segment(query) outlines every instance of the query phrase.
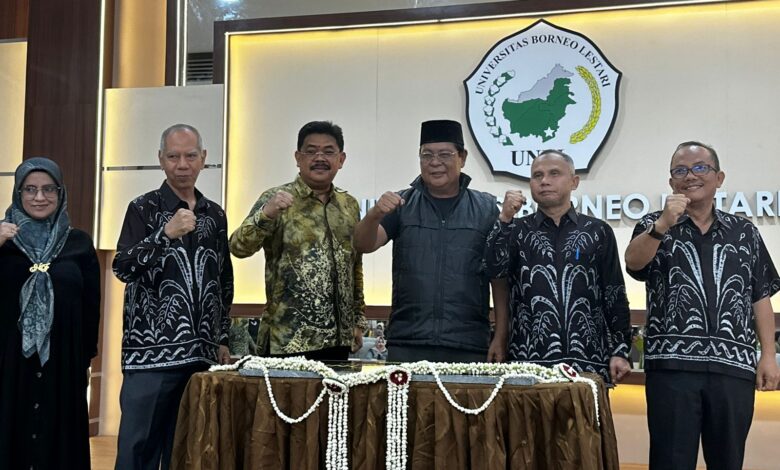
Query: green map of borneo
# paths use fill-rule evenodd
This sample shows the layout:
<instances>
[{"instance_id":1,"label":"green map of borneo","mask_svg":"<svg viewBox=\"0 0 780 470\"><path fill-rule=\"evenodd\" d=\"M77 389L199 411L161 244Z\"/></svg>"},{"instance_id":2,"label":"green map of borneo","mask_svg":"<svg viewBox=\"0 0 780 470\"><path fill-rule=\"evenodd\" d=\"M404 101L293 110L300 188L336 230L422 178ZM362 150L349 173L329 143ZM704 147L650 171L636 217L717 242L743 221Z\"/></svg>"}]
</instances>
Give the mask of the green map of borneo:
<instances>
[{"instance_id":1,"label":"green map of borneo","mask_svg":"<svg viewBox=\"0 0 780 470\"><path fill-rule=\"evenodd\" d=\"M537 136L545 142L555 137L559 127L559 123L565 115L568 106L577 103L571 98L573 94L569 89L571 82L570 78L573 74L564 69L561 65L556 64L548 75L541 79L529 90L521 93L516 100L506 99L502 105L503 116L510 122L510 132L521 137Z\"/></svg>"}]
</instances>

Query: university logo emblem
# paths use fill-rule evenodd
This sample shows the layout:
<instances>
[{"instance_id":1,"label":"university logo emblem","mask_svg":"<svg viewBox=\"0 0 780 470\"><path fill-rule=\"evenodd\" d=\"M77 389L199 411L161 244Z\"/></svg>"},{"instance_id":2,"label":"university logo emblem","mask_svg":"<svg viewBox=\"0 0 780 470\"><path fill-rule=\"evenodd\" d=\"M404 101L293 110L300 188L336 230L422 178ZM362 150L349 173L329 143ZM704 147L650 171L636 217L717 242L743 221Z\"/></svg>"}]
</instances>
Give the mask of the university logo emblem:
<instances>
[{"instance_id":1,"label":"university logo emblem","mask_svg":"<svg viewBox=\"0 0 780 470\"><path fill-rule=\"evenodd\" d=\"M508 173L524 178L530 178L530 165L536 155L546 149L560 149L572 157L577 170L586 170L606 141L616 119L618 108L618 92L621 73L611 65L595 44L581 34L560 28L541 20L531 26L500 41L485 56L480 64L464 82L466 88L468 123L475 141L495 172Z\"/></svg>"}]
</instances>

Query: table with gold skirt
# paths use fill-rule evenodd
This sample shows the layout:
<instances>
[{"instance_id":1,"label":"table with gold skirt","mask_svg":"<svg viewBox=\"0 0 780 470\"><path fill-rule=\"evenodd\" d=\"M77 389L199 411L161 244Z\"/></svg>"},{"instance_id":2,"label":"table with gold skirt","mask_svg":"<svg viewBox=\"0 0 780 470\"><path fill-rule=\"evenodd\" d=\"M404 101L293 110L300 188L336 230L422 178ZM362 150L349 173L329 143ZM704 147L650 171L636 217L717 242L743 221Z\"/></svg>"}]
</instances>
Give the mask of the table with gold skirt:
<instances>
[{"instance_id":1,"label":"table with gold skirt","mask_svg":"<svg viewBox=\"0 0 780 470\"><path fill-rule=\"evenodd\" d=\"M536 469L619 470L617 448L611 412L602 381L598 380L600 426L597 422L593 391L587 383L554 383L529 386L505 385L487 409L478 415L467 415L454 408L434 382L410 382L407 434L408 466L413 469ZM326 399L307 419L297 424L288 424L278 417L272 406L263 377L244 377L235 372L196 373L190 381L181 402L172 460L172 469L325 469L328 425L328 404ZM348 444L350 469L385 469L387 382L352 387L349 392L349 425ZM299 378L272 378L272 391L279 409L292 418L300 416L315 402L323 387L322 380ZM495 386L487 384L450 384L444 384L456 402L467 408L478 408L487 400Z\"/></svg>"}]
</instances>

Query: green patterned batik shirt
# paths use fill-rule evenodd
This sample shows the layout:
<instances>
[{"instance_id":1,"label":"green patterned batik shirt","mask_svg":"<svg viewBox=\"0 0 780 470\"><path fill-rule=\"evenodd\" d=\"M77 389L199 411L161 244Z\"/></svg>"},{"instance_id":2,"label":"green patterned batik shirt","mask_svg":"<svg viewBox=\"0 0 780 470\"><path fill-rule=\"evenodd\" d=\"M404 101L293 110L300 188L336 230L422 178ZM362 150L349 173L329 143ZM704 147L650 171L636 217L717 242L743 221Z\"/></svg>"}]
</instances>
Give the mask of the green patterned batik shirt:
<instances>
[{"instance_id":1,"label":"green patterned batik shirt","mask_svg":"<svg viewBox=\"0 0 780 470\"><path fill-rule=\"evenodd\" d=\"M352 246L353 228L359 220L359 207L357 201L343 190L333 187L328 203L321 202L299 176L293 182L270 189L262 194L243 223L230 237L230 252L240 258L248 257L262 248L265 253L265 275L267 306L261 319L257 346L260 353L289 354L339 346L351 346L355 327L365 328L362 261ZM293 205L273 219L269 219L262 211L262 206L278 192L284 190L294 197Z\"/></svg>"}]
</instances>

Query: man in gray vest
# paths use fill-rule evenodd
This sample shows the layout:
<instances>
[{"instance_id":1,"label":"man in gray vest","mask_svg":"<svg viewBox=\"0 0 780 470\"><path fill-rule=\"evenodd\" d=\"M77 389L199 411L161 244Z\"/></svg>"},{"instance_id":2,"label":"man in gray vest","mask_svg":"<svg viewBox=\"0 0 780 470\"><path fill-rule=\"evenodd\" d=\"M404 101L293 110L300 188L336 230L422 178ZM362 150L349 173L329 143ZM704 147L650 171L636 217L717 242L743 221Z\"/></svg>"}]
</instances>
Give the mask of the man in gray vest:
<instances>
[{"instance_id":1,"label":"man in gray vest","mask_svg":"<svg viewBox=\"0 0 780 470\"><path fill-rule=\"evenodd\" d=\"M495 196L467 188L472 178L461 172L467 158L461 125L456 121L436 120L422 123L419 153L420 174L406 190L384 193L355 229L354 245L359 252L371 253L393 239L393 283L391 316L387 331L389 360L403 362L426 360L446 362L501 361L505 360L507 337L507 304L496 302L496 330L492 340L488 316L490 281L484 272L482 258L486 238L499 213ZM505 280L496 280L493 284L494 294L505 292Z\"/></svg>"}]
</instances>

